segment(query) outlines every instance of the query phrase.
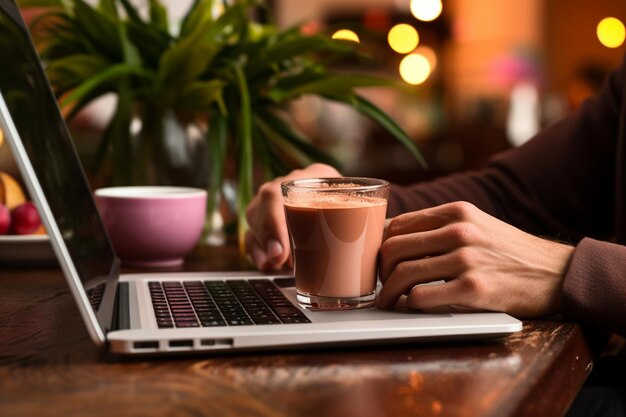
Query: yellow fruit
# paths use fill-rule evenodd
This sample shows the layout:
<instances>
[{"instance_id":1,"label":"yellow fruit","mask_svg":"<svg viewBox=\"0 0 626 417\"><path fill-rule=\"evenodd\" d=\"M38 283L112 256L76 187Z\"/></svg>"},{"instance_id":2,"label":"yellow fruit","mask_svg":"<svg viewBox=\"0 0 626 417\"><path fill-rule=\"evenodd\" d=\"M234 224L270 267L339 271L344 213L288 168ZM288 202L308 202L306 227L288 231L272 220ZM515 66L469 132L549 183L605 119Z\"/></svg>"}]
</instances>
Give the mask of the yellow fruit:
<instances>
[{"instance_id":1,"label":"yellow fruit","mask_svg":"<svg viewBox=\"0 0 626 417\"><path fill-rule=\"evenodd\" d=\"M27 201L23 190L19 183L15 179L5 172L0 172L0 202L10 210Z\"/></svg>"}]
</instances>

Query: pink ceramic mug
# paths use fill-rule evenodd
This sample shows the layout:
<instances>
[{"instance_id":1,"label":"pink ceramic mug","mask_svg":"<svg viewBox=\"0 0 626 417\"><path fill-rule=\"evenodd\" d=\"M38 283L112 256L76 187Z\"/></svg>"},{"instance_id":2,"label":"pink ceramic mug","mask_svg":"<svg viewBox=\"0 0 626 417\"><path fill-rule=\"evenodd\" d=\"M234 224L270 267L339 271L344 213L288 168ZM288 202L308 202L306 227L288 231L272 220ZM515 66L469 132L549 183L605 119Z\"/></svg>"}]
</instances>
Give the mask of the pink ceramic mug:
<instances>
[{"instance_id":1,"label":"pink ceramic mug","mask_svg":"<svg viewBox=\"0 0 626 417\"><path fill-rule=\"evenodd\" d=\"M120 187L102 188L95 191L95 201L116 253L124 265L156 267L173 266L182 264L185 256L194 248L201 234L205 222L207 193L203 189L179 187L155 186L134 186L130 187Z\"/></svg>"}]
</instances>

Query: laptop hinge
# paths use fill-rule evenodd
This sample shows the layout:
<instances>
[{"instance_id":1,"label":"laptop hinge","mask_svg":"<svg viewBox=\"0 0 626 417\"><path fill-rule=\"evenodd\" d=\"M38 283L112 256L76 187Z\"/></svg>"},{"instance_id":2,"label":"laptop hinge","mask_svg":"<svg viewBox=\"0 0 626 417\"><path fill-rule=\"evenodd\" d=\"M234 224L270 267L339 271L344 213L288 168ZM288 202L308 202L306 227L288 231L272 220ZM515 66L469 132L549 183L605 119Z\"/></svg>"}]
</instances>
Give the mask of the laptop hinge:
<instances>
[{"instance_id":1,"label":"laptop hinge","mask_svg":"<svg viewBox=\"0 0 626 417\"><path fill-rule=\"evenodd\" d=\"M121 330L130 329L130 313L129 290L129 283L125 282L118 282L116 294L113 318L112 323L113 330Z\"/></svg>"}]
</instances>

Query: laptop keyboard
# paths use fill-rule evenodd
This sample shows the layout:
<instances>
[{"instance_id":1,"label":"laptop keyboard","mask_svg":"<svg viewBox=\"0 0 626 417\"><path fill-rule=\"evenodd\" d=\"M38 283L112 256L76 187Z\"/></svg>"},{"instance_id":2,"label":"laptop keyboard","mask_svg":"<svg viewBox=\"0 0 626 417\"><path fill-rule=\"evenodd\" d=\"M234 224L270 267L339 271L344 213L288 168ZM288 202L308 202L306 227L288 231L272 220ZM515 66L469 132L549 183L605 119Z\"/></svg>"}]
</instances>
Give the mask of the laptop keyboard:
<instances>
[{"instance_id":1,"label":"laptop keyboard","mask_svg":"<svg viewBox=\"0 0 626 417\"><path fill-rule=\"evenodd\" d=\"M87 295L91 305L94 310L98 312L102 300L105 288L106 283L101 283L95 287L87 290Z\"/></svg>"},{"instance_id":2,"label":"laptop keyboard","mask_svg":"<svg viewBox=\"0 0 626 417\"><path fill-rule=\"evenodd\" d=\"M309 319L285 297L272 281L265 279L257 280L199 281L150 281L148 285L157 322L158 328L172 328L253 325L301 323L310 323Z\"/></svg>"}]
</instances>

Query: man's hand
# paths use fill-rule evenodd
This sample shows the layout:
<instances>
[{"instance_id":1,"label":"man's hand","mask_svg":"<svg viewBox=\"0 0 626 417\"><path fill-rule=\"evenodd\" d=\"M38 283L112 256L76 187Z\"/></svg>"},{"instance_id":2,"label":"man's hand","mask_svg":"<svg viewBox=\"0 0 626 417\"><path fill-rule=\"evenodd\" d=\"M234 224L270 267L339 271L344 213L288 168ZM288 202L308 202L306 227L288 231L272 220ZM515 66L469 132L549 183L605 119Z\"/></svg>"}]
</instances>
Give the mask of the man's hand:
<instances>
[{"instance_id":1,"label":"man's hand","mask_svg":"<svg viewBox=\"0 0 626 417\"><path fill-rule=\"evenodd\" d=\"M320 164L313 164L304 169L293 171L288 175L263 184L247 208L247 218L250 228L246 235L246 245L248 253L257 268L264 271L272 271L292 267L290 244L283 206L280 184L284 181L306 178L331 177L342 176L336 169L328 165Z\"/></svg>"},{"instance_id":2,"label":"man's hand","mask_svg":"<svg viewBox=\"0 0 626 417\"><path fill-rule=\"evenodd\" d=\"M380 276L384 285L378 297L377 306L390 309L403 294L407 294L407 304L412 309L428 309L451 305L483 310L503 311L519 318L530 318L556 314L560 309L560 293L565 272L575 248L571 246L547 240L528 234L481 211L470 203L456 202L398 216L390 221L381 250ZM439 280L446 280L442 285L418 285Z\"/></svg>"}]
</instances>

